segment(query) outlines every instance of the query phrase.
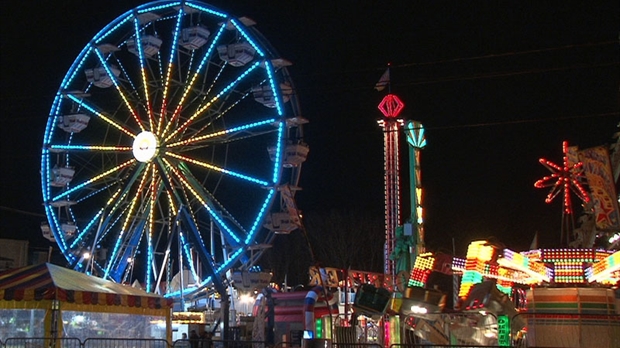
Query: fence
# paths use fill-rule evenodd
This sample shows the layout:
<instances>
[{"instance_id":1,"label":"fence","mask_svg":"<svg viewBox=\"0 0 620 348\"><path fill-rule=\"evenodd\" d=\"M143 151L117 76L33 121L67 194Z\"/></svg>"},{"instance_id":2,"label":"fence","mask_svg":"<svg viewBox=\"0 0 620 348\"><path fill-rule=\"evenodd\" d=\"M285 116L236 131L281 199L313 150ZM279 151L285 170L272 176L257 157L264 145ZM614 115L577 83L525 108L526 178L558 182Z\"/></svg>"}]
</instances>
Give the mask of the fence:
<instances>
[{"instance_id":1,"label":"fence","mask_svg":"<svg viewBox=\"0 0 620 348\"><path fill-rule=\"evenodd\" d=\"M89 338L82 341L76 338L60 338L43 337L39 338L7 338L4 342L0 340L0 347L3 348L267 348L266 342L259 341L211 340L213 341L199 340L195 341L189 340L178 340L170 343L162 339L144 339L100 338ZM293 347L290 343L284 343L279 348Z\"/></svg>"},{"instance_id":2,"label":"fence","mask_svg":"<svg viewBox=\"0 0 620 348\"><path fill-rule=\"evenodd\" d=\"M522 320L527 328L527 335L523 338L521 346L526 347L571 348L615 348L620 347L620 315L610 314L597 314L545 313L519 313L513 317L513 321Z\"/></svg>"},{"instance_id":3,"label":"fence","mask_svg":"<svg viewBox=\"0 0 620 348\"><path fill-rule=\"evenodd\" d=\"M511 348L620 348L620 315L551 313L520 313L509 319ZM498 319L494 314L470 313L442 314L403 318L400 344L393 344L388 348L498 347ZM171 343L161 339L129 339L89 338L82 341L76 338L62 338L54 339L49 337L31 338L20 338L12 337L0 342L0 348L294 348L302 346L301 342L282 342L275 345L261 341L221 340L202 341L178 340ZM344 327L334 326L332 348L383 348L387 346L380 342L368 342L369 335L358 327ZM383 327L379 327L377 331L382 332ZM488 341L482 341L488 335Z\"/></svg>"}]
</instances>

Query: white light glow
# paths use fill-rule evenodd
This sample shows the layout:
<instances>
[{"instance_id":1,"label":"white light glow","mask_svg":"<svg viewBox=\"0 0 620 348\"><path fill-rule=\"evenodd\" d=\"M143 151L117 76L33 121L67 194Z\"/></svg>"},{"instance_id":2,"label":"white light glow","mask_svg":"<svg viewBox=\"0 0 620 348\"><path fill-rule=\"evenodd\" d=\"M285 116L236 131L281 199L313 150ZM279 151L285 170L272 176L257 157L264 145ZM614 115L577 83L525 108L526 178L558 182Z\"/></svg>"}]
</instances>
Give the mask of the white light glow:
<instances>
[{"instance_id":1,"label":"white light glow","mask_svg":"<svg viewBox=\"0 0 620 348\"><path fill-rule=\"evenodd\" d=\"M411 306L411 312L418 314L425 314L428 312L427 308L415 305Z\"/></svg>"},{"instance_id":2,"label":"white light glow","mask_svg":"<svg viewBox=\"0 0 620 348\"><path fill-rule=\"evenodd\" d=\"M244 294L240 296L239 299L240 302L246 304L253 302L253 297L249 295L245 294Z\"/></svg>"},{"instance_id":3,"label":"white light glow","mask_svg":"<svg viewBox=\"0 0 620 348\"><path fill-rule=\"evenodd\" d=\"M134 156L138 161L143 162L147 162L151 160L157 153L158 143L157 139L153 133L146 131L137 135L133 143L132 149Z\"/></svg>"}]
</instances>

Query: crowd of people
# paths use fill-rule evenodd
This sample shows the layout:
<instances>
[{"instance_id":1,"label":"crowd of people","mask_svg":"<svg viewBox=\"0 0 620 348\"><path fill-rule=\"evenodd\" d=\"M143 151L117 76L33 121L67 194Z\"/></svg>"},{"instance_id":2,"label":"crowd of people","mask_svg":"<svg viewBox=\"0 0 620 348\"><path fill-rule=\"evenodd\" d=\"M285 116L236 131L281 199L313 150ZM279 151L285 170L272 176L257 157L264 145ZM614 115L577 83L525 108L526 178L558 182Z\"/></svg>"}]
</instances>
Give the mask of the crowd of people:
<instances>
[{"instance_id":1,"label":"crowd of people","mask_svg":"<svg viewBox=\"0 0 620 348\"><path fill-rule=\"evenodd\" d=\"M182 333L182 342L188 343L185 347L194 348L212 348L213 346L212 337L212 333L207 331L203 331L199 336L195 330L190 330L189 338L186 333ZM175 347L179 346L175 344Z\"/></svg>"}]
</instances>

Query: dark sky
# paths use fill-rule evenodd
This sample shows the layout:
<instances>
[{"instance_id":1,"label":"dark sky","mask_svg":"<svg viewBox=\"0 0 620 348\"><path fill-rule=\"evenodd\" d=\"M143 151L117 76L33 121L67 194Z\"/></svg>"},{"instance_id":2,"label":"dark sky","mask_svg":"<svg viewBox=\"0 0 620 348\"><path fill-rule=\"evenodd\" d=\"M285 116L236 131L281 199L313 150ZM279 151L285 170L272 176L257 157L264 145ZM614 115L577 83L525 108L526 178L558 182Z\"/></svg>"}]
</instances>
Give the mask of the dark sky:
<instances>
[{"instance_id":1,"label":"dark sky","mask_svg":"<svg viewBox=\"0 0 620 348\"><path fill-rule=\"evenodd\" d=\"M303 211L350 210L383 217L383 162L382 131L375 122L381 115L376 106L386 93L372 90L389 61L392 66L392 91L406 103L402 116L425 124L428 144L422 155L422 181L425 191L427 245L432 249L451 248L451 238L456 240L458 254L463 254L470 240L494 236L514 250L526 249L537 230L544 246L554 246L560 238L561 202L543 203L548 190L534 189L533 182L549 173L537 160L543 156L560 163L562 141L584 148L610 143L620 118L618 97L620 76L618 40L620 19L620 3L616 0L586 2L570 1L312 1L247 0L243 1L206 1L225 12L254 19L259 29L282 56L294 63L290 69L300 97L302 114L310 121L304 131L311 150L303 170L298 205ZM29 238L32 245L46 245L39 231L42 214L39 172L41 143L50 107L61 80L80 50L98 31L117 16L144 2L136 1L45 1L4 10L1 23L1 141L0 238ZM408 192L402 192L406 208Z\"/></svg>"}]
</instances>

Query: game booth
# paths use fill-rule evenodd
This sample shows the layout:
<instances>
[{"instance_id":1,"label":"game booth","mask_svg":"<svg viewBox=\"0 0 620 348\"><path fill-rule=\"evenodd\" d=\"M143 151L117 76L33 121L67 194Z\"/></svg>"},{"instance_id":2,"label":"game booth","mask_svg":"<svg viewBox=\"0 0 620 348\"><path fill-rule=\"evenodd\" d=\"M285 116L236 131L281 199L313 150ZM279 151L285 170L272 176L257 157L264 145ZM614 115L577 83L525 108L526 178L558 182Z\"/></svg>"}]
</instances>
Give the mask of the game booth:
<instances>
[{"instance_id":1,"label":"game booth","mask_svg":"<svg viewBox=\"0 0 620 348\"><path fill-rule=\"evenodd\" d=\"M172 301L155 294L148 293L138 288L115 283L48 263L36 265L0 272L0 340L4 342L10 338L76 338L82 340L89 338L104 338L161 339L170 341L171 337L170 326Z\"/></svg>"}]
</instances>

